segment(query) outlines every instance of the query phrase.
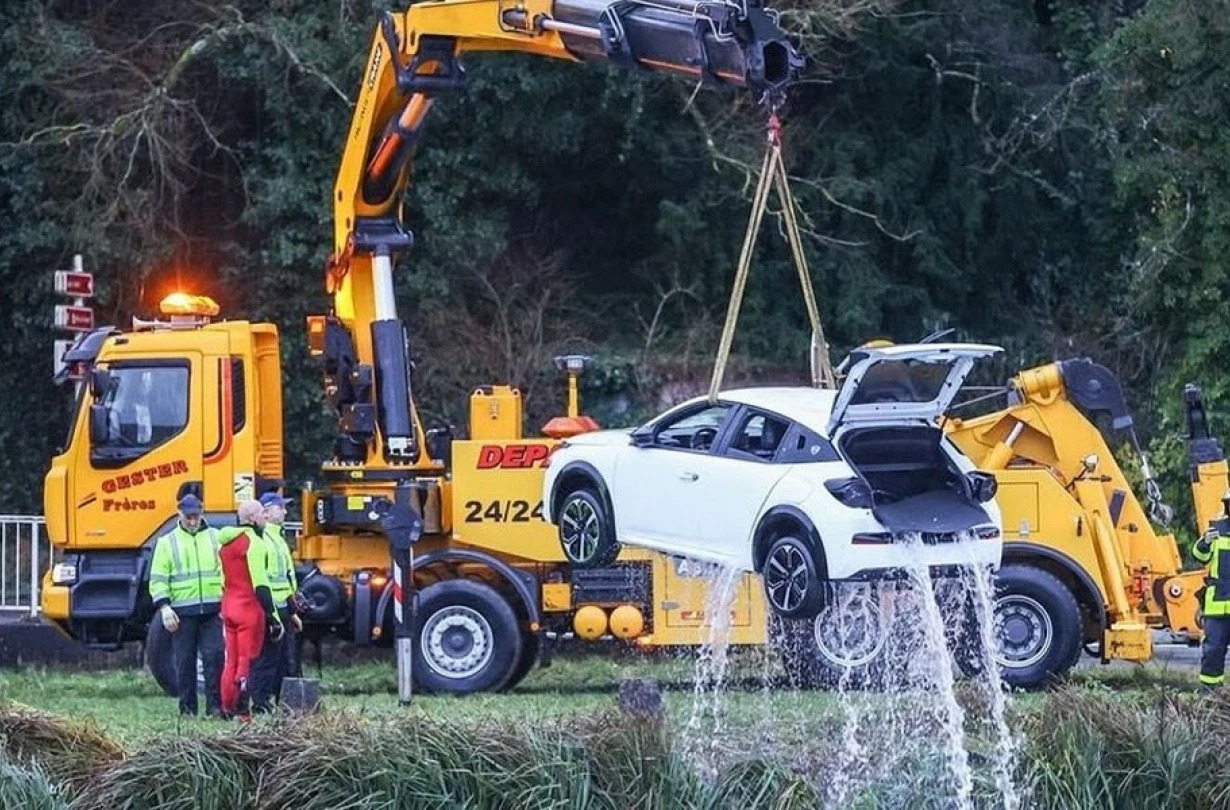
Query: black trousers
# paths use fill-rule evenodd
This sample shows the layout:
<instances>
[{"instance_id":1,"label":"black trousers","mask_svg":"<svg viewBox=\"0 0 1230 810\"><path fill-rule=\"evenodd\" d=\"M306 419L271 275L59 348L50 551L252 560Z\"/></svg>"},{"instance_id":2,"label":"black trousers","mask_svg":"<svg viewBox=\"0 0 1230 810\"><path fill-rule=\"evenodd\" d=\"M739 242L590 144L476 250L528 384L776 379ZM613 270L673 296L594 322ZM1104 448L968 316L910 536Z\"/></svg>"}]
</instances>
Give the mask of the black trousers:
<instances>
[{"instance_id":1,"label":"black trousers","mask_svg":"<svg viewBox=\"0 0 1230 810\"><path fill-rule=\"evenodd\" d=\"M181 714L198 715L197 662L199 656L203 670L206 712L210 714L221 714L220 684L224 661L224 646L221 617L218 612L201 615L179 615L180 623L178 630L171 635L178 691L179 709Z\"/></svg>"},{"instance_id":2,"label":"black trousers","mask_svg":"<svg viewBox=\"0 0 1230 810\"><path fill-rule=\"evenodd\" d=\"M270 712L278 696L280 684L279 672L287 638L285 634L280 640L274 641L266 634L260 655L251 665L248 688L253 713ZM289 622L283 610L278 610L279 616L283 622L283 627L287 628Z\"/></svg>"},{"instance_id":3,"label":"black trousers","mask_svg":"<svg viewBox=\"0 0 1230 810\"><path fill-rule=\"evenodd\" d=\"M1202 646L1200 681L1208 686L1215 686L1224 682L1224 670L1228 644L1230 640L1230 616L1204 616L1203 621L1205 635Z\"/></svg>"}]
</instances>

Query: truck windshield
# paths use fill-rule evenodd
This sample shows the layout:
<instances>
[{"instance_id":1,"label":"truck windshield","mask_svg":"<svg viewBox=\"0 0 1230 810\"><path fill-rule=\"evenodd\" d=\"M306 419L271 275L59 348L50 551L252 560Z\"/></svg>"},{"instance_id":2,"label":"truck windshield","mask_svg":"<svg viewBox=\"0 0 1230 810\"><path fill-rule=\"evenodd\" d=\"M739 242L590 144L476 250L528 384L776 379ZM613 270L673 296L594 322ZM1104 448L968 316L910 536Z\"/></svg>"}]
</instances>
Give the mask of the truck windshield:
<instances>
[{"instance_id":1,"label":"truck windshield","mask_svg":"<svg viewBox=\"0 0 1230 810\"><path fill-rule=\"evenodd\" d=\"M125 364L110 366L111 387L100 403L107 408L108 422L107 440L93 445L93 454L96 458L114 461L137 458L171 439L186 427L188 416L189 368L185 365L138 366Z\"/></svg>"}]
</instances>

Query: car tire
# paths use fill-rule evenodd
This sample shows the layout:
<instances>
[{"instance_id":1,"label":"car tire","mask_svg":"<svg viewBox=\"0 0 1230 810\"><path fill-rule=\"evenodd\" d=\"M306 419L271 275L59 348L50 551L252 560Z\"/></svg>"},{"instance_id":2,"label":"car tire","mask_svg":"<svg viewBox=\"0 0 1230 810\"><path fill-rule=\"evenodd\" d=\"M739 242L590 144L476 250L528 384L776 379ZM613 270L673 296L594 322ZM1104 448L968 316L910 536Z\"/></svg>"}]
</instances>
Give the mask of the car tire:
<instances>
[{"instance_id":1,"label":"car tire","mask_svg":"<svg viewBox=\"0 0 1230 810\"><path fill-rule=\"evenodd\" d=\"M457 579L435 583L421 590L416 610L413 652L413 672L415 683L427 692L462 694L499 690L508 683L522 659L522 632L512 607L500 593L484 583Z\"/></svg>"},{"instance_id":2,"label":"car tire","mask_svg":"<svg viewBox=\"0 0 1230 810\"><path fill-rule=\"evenodd\" d=\"M814 619L824 606L826 585L822 566L818 564L815 552L809 543L794 535L785 535L778 538L770 545L760 572L767 603L772 613L784 619Z\"/></svg>"},{"instance_id":3,"label":"car tire","mask_svg":"<svg viewBox=\"0 0 1230 810\"><path fill-rule=\"evenodd\" d=\"M144 649L144 663L157 684L167 696L174 697L178 695L178 682L174 660L171 635L155 614L148 626Z\"/></svg>"},{"instance_id":4,"label":"car tire","mask_svg":"<svg viewBox=\"0 0 1230 810\"><path fill-rule=\"evenodd\" d=\"M618 556L620 548L615 535L613 521L600 496L590 488L580 488L567 493L561 498L558 511L558 533L561 549L566 560L571 565L580 569L600 568L612 564Z\"/></svg>"},{"instance_id":5,"label":"car tire","mask_svg":"<svg viewBox=\"0 0 1230 810\"><path fill-rule=\"evenodd\" d=\"M510 691L520 684L533 669L538 662L541 643L539 633L525 633L522 638L522 647L520 656L506 684L502 687L501 691Z\"/></svg>"},{"instance_id":6,"label":"car tire","mask_svg":"<svg viewBox=\"0 0 1230 810\"><path fill-rule=\"evenodd\" d=\"M888 673L887 649L892 629L879 606L878 593L874 587L864 586L869 599L855 605L839 593L833 593L815 618L798 620L776 617L771 620L772 633L789 680L795 688L839 688L845 690L878 690L884 687ZM840 646L834 643L834 635L845 629L846 643ZM857 586L834 586L830 589Z\"/></svg>"},{"instance_id":7,"label":"car tire","mask_svg":"<svg viewBox=\"0 0 1230 810\"><path fill-rule=\"evenodd\" d=\"M170 697L178 697L178 680L174 658L172 638L156 615L149 623L144 648L144 664L163 693ZM197 694L203 694L205 686L202 661L198 655L197 666Z\"/></svg>"},{"instance_id":8,"label":"car tire","mask_svg":"<svg viewBox=\"0 0 1230 810\"><path fill-rule=\"evenodd\" d=\"M996 653L1002 680L1014 688L1033 689L1049 685L1068 672L1079 659L1082 643L1082 625L1079 605L1070 589L1050 572L1026 565L1010 565L1002 567L996 576L995 626L999 648Z\"/></svg>"}]
</instances>

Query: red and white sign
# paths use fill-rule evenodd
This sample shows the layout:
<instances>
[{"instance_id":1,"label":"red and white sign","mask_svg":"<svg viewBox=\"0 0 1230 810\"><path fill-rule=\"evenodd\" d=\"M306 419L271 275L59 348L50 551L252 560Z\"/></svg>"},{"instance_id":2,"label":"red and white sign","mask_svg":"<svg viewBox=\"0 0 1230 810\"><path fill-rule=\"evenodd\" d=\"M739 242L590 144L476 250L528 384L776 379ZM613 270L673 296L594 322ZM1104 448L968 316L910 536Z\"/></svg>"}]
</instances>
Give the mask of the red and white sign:
<instances>
[{"instance_id":1,"label":"red and white sign","mask_svg":"<svg viewBox=\"0 0 1230 810\"><path fill-rule=\"evenodd\" d=\"M55 327L72 331L87 332L94 329L94 313L92 308L83 306L55 305L54 321Z\"/></svg>"},{"instance_id":2,"label":"red and white sign","mask_svg":"<svg viewBox=\"0 0 1230 810\"><path fill-rule=\"evenodd\" d=\"M73 271L55 271L55 289L57 293L80 298L94 297L94 278L92 273Z\"/></svg>"}]
</instances>

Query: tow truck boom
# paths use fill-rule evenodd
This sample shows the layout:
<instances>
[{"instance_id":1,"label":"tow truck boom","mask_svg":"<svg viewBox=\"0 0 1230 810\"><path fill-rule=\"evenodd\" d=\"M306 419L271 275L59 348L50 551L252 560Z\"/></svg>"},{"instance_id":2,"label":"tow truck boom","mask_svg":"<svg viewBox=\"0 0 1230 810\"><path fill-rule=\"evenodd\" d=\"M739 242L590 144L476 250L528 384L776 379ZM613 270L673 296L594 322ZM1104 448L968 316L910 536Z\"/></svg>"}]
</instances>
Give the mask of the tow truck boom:
<instances>
[{"instance_id":1,"label":"tow truck boom","mask_svg":"<svg viewBox=\"0 0 1230 810\"><path fill-rule=\"evenodd\" d=\"M777 14L754 0L738 3L715 0L439 0L414 4L403 12L385 13L374 36L336 182L334 200L334 248L326 272L326 288L333 297L333 313L312 323L315 352L325 357L326 395L339 416L339 434L334 447L334 464L431 472L444 468L424 447L426 438L415 414L411 386L408 341L396 310L392 278L394 257L411 246L414 238L399 218L400 198L406 186L415 145L436 95L462 88L466 76L461 58L469 52L510 51L573 61L607 61L628 68L687 75L714 86L747 89L755 102L775 108L804 63L777 23Z\"/></svg>"}]
</instances>

